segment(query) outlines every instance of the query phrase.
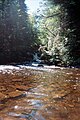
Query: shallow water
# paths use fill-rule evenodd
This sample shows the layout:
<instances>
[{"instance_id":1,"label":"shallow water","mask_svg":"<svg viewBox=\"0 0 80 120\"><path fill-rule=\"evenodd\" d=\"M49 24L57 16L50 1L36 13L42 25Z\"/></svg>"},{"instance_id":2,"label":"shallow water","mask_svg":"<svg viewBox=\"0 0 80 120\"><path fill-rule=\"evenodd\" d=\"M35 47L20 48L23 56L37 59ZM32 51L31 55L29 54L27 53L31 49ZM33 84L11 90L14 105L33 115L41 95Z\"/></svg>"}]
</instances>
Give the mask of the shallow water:
<instances>
[{"instance_id":1,"label":"shallow water","mask_svg":"<svg viewBox=\"0 0 80 120\"><path fill-rule=\"evenodd\" d=\"M75 69L65 68L61 68L47 69L45 72L45 69L36 69L38 70L24 68L20 69L8 69L8 68L5 70L1 70L0 73L0 120L79 120L80 118L80 69L74 68Z\"/></svg>"}]
</instances>

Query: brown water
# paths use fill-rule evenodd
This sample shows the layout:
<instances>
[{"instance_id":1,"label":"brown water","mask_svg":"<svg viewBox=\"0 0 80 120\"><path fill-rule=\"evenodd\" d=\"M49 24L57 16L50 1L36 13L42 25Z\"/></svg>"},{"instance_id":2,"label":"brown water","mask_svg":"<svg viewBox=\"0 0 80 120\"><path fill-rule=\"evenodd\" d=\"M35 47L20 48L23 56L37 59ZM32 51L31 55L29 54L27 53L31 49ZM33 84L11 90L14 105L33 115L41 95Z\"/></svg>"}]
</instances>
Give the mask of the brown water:
<instances>
[{"instance_id":1,"label":"brown water","mask_svg":"<svg viewBox=\"0 0 80 120\"><path fill-rule=\"evenodd\" d=\"M4 72L5 71L1 71L0 76L0 120L80 120L80 69L70 69L66 68L68 69L54 69L45 71L43 70L39 71L41 70L22 69L18 70L13 69L12 71L7 70Z\"/></svg>"}]
</instances>

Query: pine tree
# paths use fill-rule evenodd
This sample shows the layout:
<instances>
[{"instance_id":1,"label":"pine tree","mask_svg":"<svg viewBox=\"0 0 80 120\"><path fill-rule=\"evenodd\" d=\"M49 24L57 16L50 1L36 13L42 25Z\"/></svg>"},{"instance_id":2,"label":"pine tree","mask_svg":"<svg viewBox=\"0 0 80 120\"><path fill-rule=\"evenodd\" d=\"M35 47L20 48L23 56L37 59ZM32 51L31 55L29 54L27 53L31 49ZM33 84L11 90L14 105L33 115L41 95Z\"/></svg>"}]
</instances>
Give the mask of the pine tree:
<instances>
[{"instance_id":1,"label":"pine tree","mask_svg":"<svg viewBox=\"0 0 80 120\"><path fill-rule=\"evenodd\" d=\"M29 52L33 43L34 43L35 37L31 24L29 20L29 17L27 13L27 8L24 2L26 1L22 0L3 0L5 1L0 1L0 26L1 24L0 31L0 62L3 63L12 62L23 61L27 59L27 52ZM4 58L4 62L3 60Z\"/></svg>"}]
</instances>

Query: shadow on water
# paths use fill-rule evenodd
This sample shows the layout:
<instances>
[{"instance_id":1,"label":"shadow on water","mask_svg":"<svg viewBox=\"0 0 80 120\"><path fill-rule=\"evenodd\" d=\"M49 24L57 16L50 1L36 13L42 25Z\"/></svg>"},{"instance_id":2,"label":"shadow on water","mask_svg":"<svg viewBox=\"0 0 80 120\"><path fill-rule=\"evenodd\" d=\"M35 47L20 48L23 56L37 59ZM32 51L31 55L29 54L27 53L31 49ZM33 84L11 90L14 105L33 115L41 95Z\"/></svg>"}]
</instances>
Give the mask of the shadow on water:
<instances>
[{"instance_id":1,"label":"shadow on water","mask_svg":"<svg viewBox=\"0 0 80 120\"><path fill-rule=\"evenodd\" d=\"M7 69L0 72L0 120L79 120L80 116L80 69L74 69L68 68L64 69L58 68L51 69L46 71L41 69L41 70L23 68L21 69L10 69L12 70Z\"/></svg>"}]
</instances>

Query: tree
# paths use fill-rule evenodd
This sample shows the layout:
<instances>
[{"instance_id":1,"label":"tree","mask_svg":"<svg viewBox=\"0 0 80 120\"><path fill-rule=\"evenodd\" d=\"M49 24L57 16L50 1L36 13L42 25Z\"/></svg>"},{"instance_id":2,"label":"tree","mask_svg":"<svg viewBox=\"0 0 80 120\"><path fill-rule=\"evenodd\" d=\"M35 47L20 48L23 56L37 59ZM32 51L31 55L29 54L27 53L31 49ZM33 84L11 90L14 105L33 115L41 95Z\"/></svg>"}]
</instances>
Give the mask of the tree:
<instances>
[{"instance_id":1,"label":"tree","mask_svg":"<svg viewBox=\"0 0 80 120\"><path fill-rule=\"evenodd\" d=\"M41 41L42 45L46 46L47 47L47 51L45 51L49 54L48 55L52 56L52 60L50 56L51 62L53 59L53 65L54 63L57 59L57 61L61 61L61 58L58 57L60 57L59 53L60 54L60 50L62 46L62 44L60 40L60 29L61 31L60 24L60 17L61 13L60 9L60 5L51 4L53 3L48 0L46 0L45 2L44 0L44 5L42 2L42 10L43 8L42 13L40 10L38 14L38 19L39 27L38 25L39 32L38 36ZM55 54L56 55L56 59L57 58L55 61ZM58 53L56 53L57 51Z\"/></svg>"},{"instance_id":2,"label":"tree","mask_svg":"<svg viewBox=\"0 0 80 120\"><path fill-rule=\"evenodd\" d=\"M53 61L55 61L55 57L56 55L56 58L58 53L58 58L60 61L61 62L57 64L70 65L79 65L80 61L80 43L80 31L79 33L80 24L79 20L80 16L78 13L80 12L79 5L80 2L79 1L71 0L64 0L66 1L58 0L45 0L43 4L42 3L42 7L44 7L43 12L42 12L38 15L39 17L39 37L42 42L42 44L47 46L49 52L48 53L53 57ZM76 38L77 35L77 40Z\"/></svg>"},{"instance_id":3,"label":"tree","mask_svg":"<svg viewBox=\"0 0 80 120\"><path fill-rule=\"evenodd\" d=\"M57 4L60 4L62 13L61 18L61 38L64 44L64 46L67 50L64 57L64 53L63 55L64 59L66 55L67 56L65 60L65 63L71 65L79 65L80 63L80 46L79 48L80 44L80 31L79 33L80 21L79 23L80 14L79 16L80 8L79 10L80 1L70 0L64 0L66 1L59 0L61 1L56 0L55 2L55 0L53 1ZM63 39L64 38L66 39Z\"/></svg>"},{"instance_id":4,"label":"tree","mask_svg":"<svg viewBox=\"0 0 80 120\"><path fill-rule=\"evenodd\" d=\"M8 0L3 0L5 1L0 0L0 26L1 24L0 31L0 62L3 63L14 62L23 61L27 59L27 52L30 52L31 51L31 47L34 43L35 39L35 34L32 28L31 24L29 20L29 17L27 13L27 8L24 2L26 0L12 0L14 1ZM17 59L16 57L17 55Z\"/></svg>"}]
</instances>

